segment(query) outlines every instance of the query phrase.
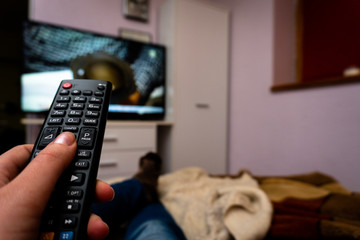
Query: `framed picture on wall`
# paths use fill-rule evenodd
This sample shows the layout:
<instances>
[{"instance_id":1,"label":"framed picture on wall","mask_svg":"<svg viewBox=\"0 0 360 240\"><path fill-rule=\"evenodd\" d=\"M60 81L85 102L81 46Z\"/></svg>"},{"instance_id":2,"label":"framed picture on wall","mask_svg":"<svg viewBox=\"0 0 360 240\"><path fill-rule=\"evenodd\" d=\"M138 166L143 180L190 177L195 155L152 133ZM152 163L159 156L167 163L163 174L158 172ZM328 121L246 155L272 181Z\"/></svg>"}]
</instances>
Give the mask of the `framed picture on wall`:
<instances>
[{"instance_id":1,"label":"framed picture on wall","mask_svg":"<svg viewBox=\"0 0 360 240\"><path fill-rule=\"evenodd\" d=\"M149 1L147 0L123 0L123 13L126 18L131 19L137 20L139 21L146 22L148 21L149 9Z\"/></svg>"}]
</instances>

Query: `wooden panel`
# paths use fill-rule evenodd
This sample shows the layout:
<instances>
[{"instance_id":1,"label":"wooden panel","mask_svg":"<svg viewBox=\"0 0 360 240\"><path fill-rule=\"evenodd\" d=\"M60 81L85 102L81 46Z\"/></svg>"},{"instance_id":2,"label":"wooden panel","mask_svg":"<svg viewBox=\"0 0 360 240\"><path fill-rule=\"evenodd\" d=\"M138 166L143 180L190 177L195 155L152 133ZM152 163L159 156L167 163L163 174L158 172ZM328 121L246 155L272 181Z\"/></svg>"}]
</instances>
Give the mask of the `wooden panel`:
<instances>
[{"instance_id":1,"label":"wooden panel","mask_svg":"<svg viewBox=\"0 0 360 240\"><path fill-rule=\"evenodd\" d=\"M302 12L300 19L299 25L302 29L302 34L301 51L302 59L300 66L302 65L301 73L303 82L307 82L316 80L342 76L344 69L354 65L360 66L360 32L358 26L360 19L360 1L356 0L300 0L300 7Z\"/></svg>"}]
</instances>

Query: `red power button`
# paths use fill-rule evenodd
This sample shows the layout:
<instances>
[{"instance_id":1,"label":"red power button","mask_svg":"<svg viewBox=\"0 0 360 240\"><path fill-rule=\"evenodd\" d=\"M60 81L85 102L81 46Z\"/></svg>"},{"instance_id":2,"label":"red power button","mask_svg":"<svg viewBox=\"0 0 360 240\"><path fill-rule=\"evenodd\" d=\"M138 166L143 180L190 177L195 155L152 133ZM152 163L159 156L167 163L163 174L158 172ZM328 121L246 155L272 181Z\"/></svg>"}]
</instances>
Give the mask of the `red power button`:
<instances>
[{"instance_id":1,"label":"red power button","mask_svg":"<svg viewBox=\"0 0 360 240\"><path fill-rule=\"evenodd\" d=\"M73 85L69 82L64 83L62 86L65 90L66 89L73 87L71 86Z\"/></svg>"}]
</instances>

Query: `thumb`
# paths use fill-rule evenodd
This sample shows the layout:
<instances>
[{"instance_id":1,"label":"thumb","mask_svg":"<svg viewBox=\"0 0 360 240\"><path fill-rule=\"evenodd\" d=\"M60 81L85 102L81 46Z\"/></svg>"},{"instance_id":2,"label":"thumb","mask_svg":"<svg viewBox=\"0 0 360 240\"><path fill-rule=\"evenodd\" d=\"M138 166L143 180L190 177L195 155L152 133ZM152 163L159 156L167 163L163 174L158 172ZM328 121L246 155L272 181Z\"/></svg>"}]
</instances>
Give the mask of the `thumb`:
<instances>
[{"instance_id":1,"label":"thumb","mask_svg":"<svg viewBox=\"0 0 360 240\"><path fill-rule=\"evenodd\" d=\"M76 140L74 134L67 132L61 134L51 143L39 153L17 177L13 180L14 189L19 189L18 193L21 194L21 199L32 199L37 202L34 204L41 209L44 208L55 186L57 181L66 168L71 162L75 155L76 149Z\"/></svg>"}]
</instances>

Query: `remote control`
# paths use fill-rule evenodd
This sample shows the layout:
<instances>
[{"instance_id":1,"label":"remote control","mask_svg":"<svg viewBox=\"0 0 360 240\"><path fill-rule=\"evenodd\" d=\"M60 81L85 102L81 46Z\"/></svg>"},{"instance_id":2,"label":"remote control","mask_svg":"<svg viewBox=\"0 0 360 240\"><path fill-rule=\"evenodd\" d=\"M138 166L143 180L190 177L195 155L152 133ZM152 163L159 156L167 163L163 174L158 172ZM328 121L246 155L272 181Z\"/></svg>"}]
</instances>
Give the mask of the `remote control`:
<instances>
[{"instance_id":1,"label":"remote control","mask_svg":"<svg viewBox=\"0 0 360 240\"><path fill-rule=\"evenodd\" d=\"M50 199L42 219L39 239L44 240L56 239L57 240L87 239L87 228L91 205L93 201L97 174L105 129L107 114L112 85L108 81L76 79L74 80L64 80L61 82L47 116L34 146L30 161L45 147L51 142L62 132L68 131L73 132L77 140L77 152L72 162L59 179Z\"/></svg>"}]
</instances>

